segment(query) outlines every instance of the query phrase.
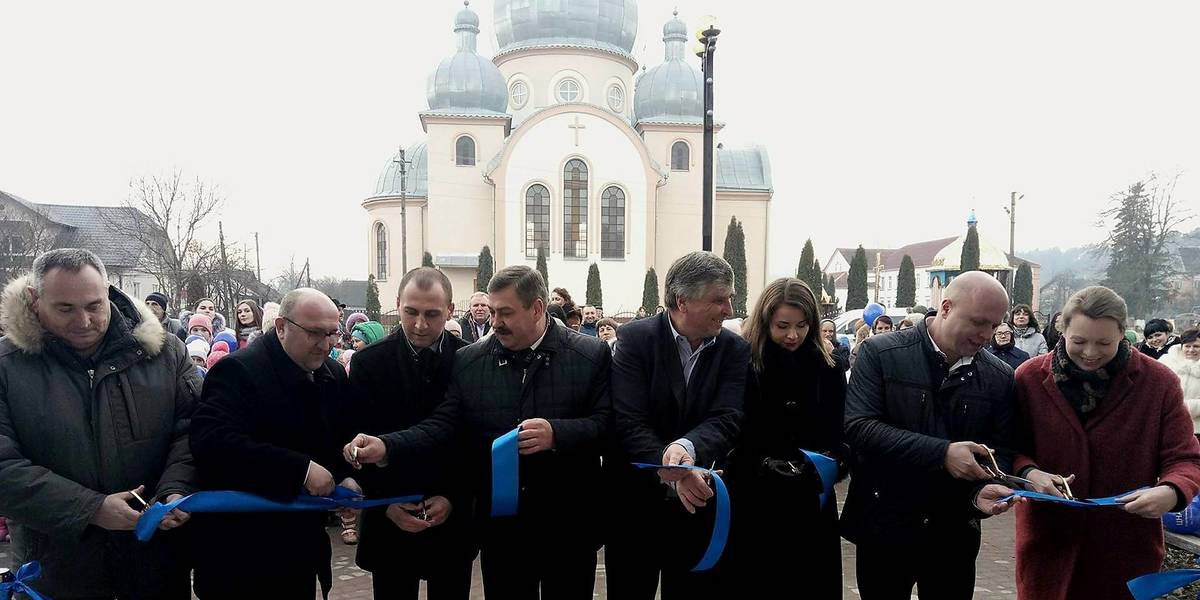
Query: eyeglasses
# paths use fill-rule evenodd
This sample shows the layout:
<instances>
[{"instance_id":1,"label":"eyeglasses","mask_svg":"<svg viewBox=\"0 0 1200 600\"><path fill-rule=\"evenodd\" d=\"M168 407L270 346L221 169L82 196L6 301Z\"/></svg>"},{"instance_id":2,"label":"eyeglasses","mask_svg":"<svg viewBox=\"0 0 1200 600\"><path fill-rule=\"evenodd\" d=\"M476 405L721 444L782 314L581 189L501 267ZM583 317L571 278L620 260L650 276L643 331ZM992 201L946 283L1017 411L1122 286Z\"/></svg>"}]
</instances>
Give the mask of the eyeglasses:
<instances>
[{"instance_id":1,"label":"eyeglasses","mask_svg":"<svg viewBox=\"0 0 1200 600\"><path fill-rule=\"evenodd\" d=\"M283 317L284 320L301 329L311 338L316 339L327 339L333 337L340 337L341 333L336 330L328 332L318 330L310 329L299 324L287 317Z\"/></svg>"}]
</instances>

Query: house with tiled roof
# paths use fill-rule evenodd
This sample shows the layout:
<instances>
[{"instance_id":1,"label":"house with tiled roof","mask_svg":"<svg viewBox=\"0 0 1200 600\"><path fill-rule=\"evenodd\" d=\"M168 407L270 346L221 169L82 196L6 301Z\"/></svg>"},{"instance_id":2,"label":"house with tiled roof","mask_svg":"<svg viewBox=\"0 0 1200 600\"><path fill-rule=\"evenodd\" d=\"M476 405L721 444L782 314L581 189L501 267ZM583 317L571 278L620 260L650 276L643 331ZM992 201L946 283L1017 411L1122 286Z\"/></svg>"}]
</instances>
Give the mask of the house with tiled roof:
<instances>
[{"instance_id":1,"label":"house with tiled roof","mask_svg":"<svg viewBox=\"0 0 1200 600\"><path fill-rule=\"evenodd\" d=\"M135 299L141 299L150 292L158 289L158 284L152 275L141 268L143 250L139 241L121 233L113 224L145 219L145 215L133 208L118 206L72 205L36 203L0 190L0 275L5 281L26 271L37 254L49 249L63 247L82 247L94 252L104 263L111 282Z\"/></svg>"},{"instance_id":2,"label":"house with tiled roof","mask_svg":"<svg viewBox=\"0 0 1200 600\"><path fill-rule=\"evenodd\" d=\"M940 294L936 292L947 283L945 273L957 271L964 235L916 242L895 249L879 248L866 248L868 297L888 307L895 307L899 278L900 265L905 255L911 256L914 266L917 304L928 307L940 300ZM1009 255L980 236L981 269L995 274L1006 285L1022 262L1029 262L1033 275L1034 302L1033 306L1037 307L1040 267L1037 263ZM835 250L823 266L823 273L834 276L839 305L844 307L848 291L847 280L851 262L858 247L842 247ZM876 273L878 273L878 296L876 296Z\"/></svg>"}]
</instances>

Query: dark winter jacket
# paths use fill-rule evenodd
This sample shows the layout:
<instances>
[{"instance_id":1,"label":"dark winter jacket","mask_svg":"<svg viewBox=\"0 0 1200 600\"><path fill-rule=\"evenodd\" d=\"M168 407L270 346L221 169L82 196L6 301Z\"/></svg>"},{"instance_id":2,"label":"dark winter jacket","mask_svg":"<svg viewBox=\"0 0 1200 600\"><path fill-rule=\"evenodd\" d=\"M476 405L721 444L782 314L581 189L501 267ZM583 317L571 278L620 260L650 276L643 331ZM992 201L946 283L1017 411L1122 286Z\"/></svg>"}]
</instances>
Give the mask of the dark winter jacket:
<instances>
[{"instance_id":1,"label":"dark winter jacket","mask_svg":"<svg viewBox=\"0 0 1200 600\"><path fill-rule=\"evenodd\" d=\"M311 376L287 356L275 331L270 331L255 343L220 360L207 375L191 429L191 445L202 489L243 491L283 501L292 500L303 491L310 460L330 470L336 483L351 475L351 469L342 456L347 420L346 376L344 368L329 358ZM249 596L256 589L268 598L274 581L318 577L329 582L331 548L324 527L326 514L301 511L297 513L194 514L191 525L197 538L196 593L200 598L228 597L229 589L238 589ZM231 568L228 562L230 544L235 543L238 552L253 557L254 569Z\"/></svg>"},{"instance_id":2,"label":"dark winter jacket","mask_svg":"<svg viewBox=\"0 0 1200 600\"><path fill-rule=\"evenodd\" d=\"M1024 362L1030 358L1030 355L1016 346L1015 343L1011 342L1007 345L1003 346L998 346L993 343L986 346L987 350L1007 364L1014 370Z\"/></svg>"},{"instance_id":3,"label":"dark winter jacket","mask_svg":"<svg viewBox=\"0 0 1200 600\"><path fill-rule=\"evenodd\" d=\"M431 567L450 560L471 560L475 550L467 531L471 516L470 495L463 494L462 457L450 451L418 461L392 464L385 468L369 466L355 474L367 497L393 497L417 494L447 497L453 505L449 519L438 526L417 534L404 532L387 517L385 507L364 510L360 542L356 555L357 565L371 571L404 572L419 576L427 574ZM358 433L378 435L404 430L426 419L444 399L456 359L456 352L467 343L453 335L444 334L435 346L416 352L400 329L382 340L355 353L350 377L350 399L353 403L352 428L346 435L348 439Z\"/></svg>"},{"instance_id":4,"label":"dark winter jacket","mask_svg":"<svg viewBox=\"0 0 1200 600\"><path fill-rule=\"evenodd\" d=\"M0 301L0 321L7 336L0 340L0 514L7 516L13 539L13 565L39 560L45 572L34 587L50 597L116 595L126 583L115 580L131 577L142 592L161 593L177 574L177 532L167 532L148 544L137 543L130 532L110 532L88 524L107 495L145 486L149 500L193 491L195 476L186 432L202 384L182 342L167 333L144 304L130 299L114 287L109 288L111 319L106 337L96 355L86 360L44 330L34 311L26 288L31 280L25 276L9 283ZM112 566L127 565L132 574Z\"/></svg>"},{"instance_id":5,"label":"dark winter jacket","mask_svg":"<svg viewBox=\"0 0 1200 600\"><path fill-rule=\"evenodd\" d=\"M1139 351L1155 360L1159 360L1163 356L1167 354L1170 348L1180 343L1180 338L1176 336L1172 336L1163 346L1157 349L1150 346L1147 342L1143 341L1137 344L1136 347Z\"/></svg>"},{"instance_id":6,"label":"dark winter jacket","mask_svg":"<svg viewBox=\"0 0 1200 600\"><path fill-rule=\"evenodd\" d=\"M983 483L955 479L943 468L946 452L951 441L974 441L994 449L1002 469L1010 473L1014 403L1013 369L987 351L976 352L973 363L945 376L946 365L931 343L926 320L909 329L872 337L861 345L847 392L845 436L854 453L851 483L842 515L842 535L856 544L861 540L918 539L932 522L966 523L983 516L971 503Z\"/></svg>"},{"instance_id":7,"label":"dark winter jacket","mask_svg":"<svg viewBox=\"0 0 1200 600\"><path fill-rule=\"evenodd\" d=\"M528 418L548 419L554 433L554 449L520 457L519 471L520 487L517 519L531 530L551 535L550 547L568 544L598 549L602 519L590 517L610 510L597 490L601 455L609 434L611 405L609 388L611 355L608 345L596 338L582 336L548 319L547 332L535 351L518 357L504 348L496 336L459 349L445 400L427 419L409 429L381 436L387 446L390 465L435 460L460 447L468 453L464 473L459 474L467 483L481 535L486 539L491 517L491 443Z\"/></svg>"},{"instance_id":8,"label":"dark winter jacket","mask_svg":"<svg viewBox=\"0 0 1200 600\"><path fill-rule=\"evenodd\" d=\"M467 314L459 319L459 323L462 330L462 339L469 344L479 341L481 337L476 330L475 322L471 315ZM483 334L485 336L491 331L491 325L490 318L484 321Z\"/></svg>"}]
</instances>

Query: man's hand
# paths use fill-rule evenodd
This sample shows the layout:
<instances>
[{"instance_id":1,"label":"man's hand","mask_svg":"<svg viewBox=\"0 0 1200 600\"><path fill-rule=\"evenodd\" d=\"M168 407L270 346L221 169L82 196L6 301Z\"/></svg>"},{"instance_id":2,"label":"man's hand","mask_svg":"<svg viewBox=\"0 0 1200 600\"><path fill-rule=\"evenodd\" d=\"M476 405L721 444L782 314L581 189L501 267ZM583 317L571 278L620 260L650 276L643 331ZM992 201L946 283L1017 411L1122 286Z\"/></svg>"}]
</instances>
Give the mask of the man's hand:
<instances>
[{"instance_id":1,"label":"man's hand","mask_svg":"<svg viewBox=\"0 0 1200 600\"><path fill-rule=\"evenodd\" d=\"M674 470L685 473L684 477L677 482L676 488L679 498L685 509L690 513L695 514L697 508L705 507L708 499L712 498L714 492L705 480L704 476L700 471L692 470Z\"/></svg>"},{"instance_id":2,"label":"man's hand","mask_svg":"<svg viewBox=\"0 0 1200 600\"><path fill-rule=\"evenodd\" d=\"M520 455L529 455L551 449L554 445L554 433L550 424L546 419L536 418L526 420L519 424L520 430L518 434L518 447Z\"/></svg>"},{"instance_id":3,"label":"man's hand","mask_svg":"<svg viewBox=\"0 0 1200 600\"><path fill-rule=\"evenodd\" d=\"M311 495L318 496L330 496L334 490L334 482L332 474L325 468L315 462L310 460L304 487Z\"/></svg>"},{"instance_id":4,"label":"man's hand","mask_svg":"<svg viewBox=\"0 0 1200 600\"><path fill-rule=\"evenodd\" d=\"M1160 485L1152 488L1140 490L1116 499L1117 502L1122 503L1124 511L1143 517L1151 519L1158 519L1165 513L1170 511L1178 501L1178 497L1173 487L1165 485Z\"/></svg>"},{"instance_id":5,"label":"man's hand","mask_svg":"<svg viewBox=\"0 0 1200 600\"><path fill-rule=\"evenodd\" d=\"M663 466L689 465L694 465L694 459L690 456L682 445L678 444L671 444L665 449L662 459ZM682 469L661 469L656 472L662 482L678 482L687 476L691 471Z\"/></svg>"},{"instance_id":6,"label":"man's hand","mask_svg":"<svg viewBox=\"0 0 1200 600\"><path fill-rule=\"evenodd\" d=\"M442 496L435 496L426 500L426 509L427 521L431 527L445 523L452 511L452 505L448 499Z\"/></svg>"},{"instance_id":7,"label":"man's hand","mask_svg":"<svg viewBox=\"0 0 1200 600\"><path fill-rule=\"evenodd\" d=\"M1034 483L1034 491L1045 494L1063 498L1065 497L1064 491L1060 486L1063 481L1068 485L1075 481L1075 475L1064 477L1046 472L1039 469L1033 469L1028 471L1025 478L1028 479Z\"/></svg>"},{"instance_id":8,"label":"man's hand","mask_svg":"<svg viewBox=\"0 0 1200 600\"><path fill-rule=\"evenodd\" d=\"M378 437L362 434L358 434L352 441L344 446L343 453L343 458L356 469L360 469L365 464L376 464L382 467L387 466L387 449L383 441Z\"/></svg>"},{"instance_id":9,"label":"man's hand","mask_svg":"<svg viewBox=\"0 0 1200 600\"><path fill-rule=\"evenodd\" d=\"M1016 504L1024 501L1026 499L1018 497L1006 502L1000 500L1009 497L1014 493L1011 489L999 484L988 484L981 489L974 500L974 504L977 509L986 514L993 515L997 515L1007 511Z\"/></svg>"},{"instance_id":10,"label":"man's hand","mask_svg":"<svg viewBox=\"0 0 1200 600\"><path fill-rule=\"evenodd\" d=\"M407 503L390 505L386 508L386 516L405 532L414 533L419 533L428 530L432 525L429 521L420 519L409 512L412 511L418 512L422 510L421 503Z\"/></svg>"},{"instance_id":11,"label":"man's hand","mask_svg":"<svg viewBox=\"0 0 1200 600\"><path fill-rule=\"evenodd\" d=\"M117 493L106 496L101 505L93 515L89 522L93 525L106 530L117 531L132 531L141 513L131 508L128 503L135 500L134 493L141 497L144 493L144 486L139 486L136 490Z\"/></svg>"},{"instance_id":12,"label":"man's hand","mask_svg":"<svg viewBox=\"0 0 1200 600\"><path fill-rule=\"evenodd\" d=\"M990 477L977 461L976 456L988 458L990 454L985 446L969 441L951 442L947 450L944 462L944 466L952 476L959 479L975 481L989 479Z\"/></svg>"},{"instance_id":13,"label":"man's hand","mask_svg":"<svg viewBox=\"0 0 1200 600\"><path fill-rule=\"evenodd\" d=\"M174 509L164 517L159 526L159 530L169 530L180 526L187 522L190 518L190 513L185 512L178 509ZM182 497L181 494L175 493L167 496L164 503L168 504Z\"/></svg>"}]
</instances>

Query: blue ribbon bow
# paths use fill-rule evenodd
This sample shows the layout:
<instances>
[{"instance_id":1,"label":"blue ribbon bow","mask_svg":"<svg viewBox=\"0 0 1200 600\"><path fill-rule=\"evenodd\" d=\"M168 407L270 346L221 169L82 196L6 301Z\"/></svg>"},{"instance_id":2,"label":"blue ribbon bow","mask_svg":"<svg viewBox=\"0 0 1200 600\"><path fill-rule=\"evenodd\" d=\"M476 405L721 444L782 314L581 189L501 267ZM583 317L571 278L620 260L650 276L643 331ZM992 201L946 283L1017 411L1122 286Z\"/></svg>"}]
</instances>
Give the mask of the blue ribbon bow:
<instances>
[{"instance_id":1,"label":"blue ribbon bow","mask_svg":"<svg viewBox=\"0 0 1200 600\"><path fill-rule=\"evenodd\" d=\"M492 459L492 487L491 516L496 517L513 516L517 515L519 486L519 468L518 435L520 431L520 426L494 440L491 453Z\"/></svg>"},{"instance_id":2,"label":"blue ribbon bow","mask_svg":"<svg viewBox=\"0 0 1200 600\"><path fill-rule=\"evenodd\" d=\"M173 510L177 509L191 513L295 512L304 511L325 511L341 508L361 509L396 504L420 501L424 496L416 495L392 498L367 500L362 495L339 485L331 496L326 497L303 494L288 502L275 501L250 493L238 491L204 491L195 493L165 504L157 502L143 513L135 526L135 532L138 539L144 542L152 538L164 518Z\"/></svg>"},{"instance_id":3,"label":"blue ribbon bow","mask_svg":"<svg viewBox=\"0 0 1200 600\"><path fill-rule=\"evenodd\" d=\"M30 582L40 577L42 572L41 566L38 561L32 561L21 566L15 574L15 581L7 583L0 583L0 597L7 598L15 594L22 593L26 594L33 600L50 600L49 597L40 594L29 585Z\"/></svg>"},{"instance_id":4,"label":"blue ribbon bow","mask_svg":"<svg viewBox=\"0 0 1200 600\"><path fill-rule=\"evenodd\" d=\"M801 450L815 466L822 484L823 491L820 495L819 505L822 509L832 492L837 479L838 469L836 461L822 454L805 450Z\"/></svg>"}]
</instances>

